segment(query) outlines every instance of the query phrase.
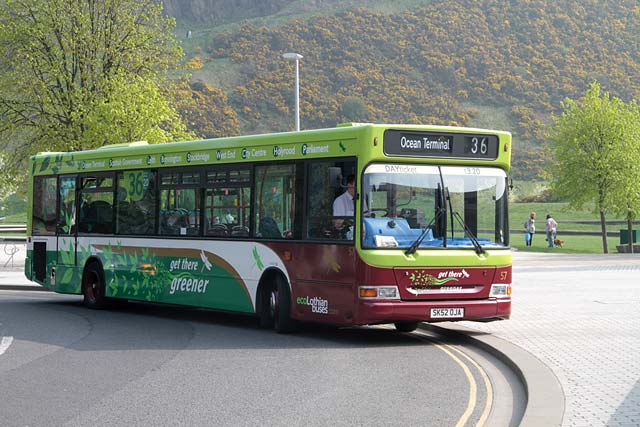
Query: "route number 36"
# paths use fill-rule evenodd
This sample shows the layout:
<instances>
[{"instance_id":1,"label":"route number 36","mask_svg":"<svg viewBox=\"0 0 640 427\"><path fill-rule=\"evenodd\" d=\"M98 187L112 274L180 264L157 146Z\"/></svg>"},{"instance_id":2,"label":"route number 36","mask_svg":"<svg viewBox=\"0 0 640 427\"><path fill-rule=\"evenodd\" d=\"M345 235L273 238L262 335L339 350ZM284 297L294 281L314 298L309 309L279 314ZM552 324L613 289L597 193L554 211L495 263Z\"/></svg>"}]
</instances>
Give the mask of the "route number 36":
<instances>
[{"instance_id":1,"label":"route number 36","mask_svg":"<svg viewBox=\"0 0 640 427\"><path fill-rule=\"evenodd\" d=\"M488 142L486 137L478 138L480 137L473 137L471 140L472 145L470 149L471 153L476 154L480 153L478 154L486 155L488 151Z\"/></svg>"}]
</instances>

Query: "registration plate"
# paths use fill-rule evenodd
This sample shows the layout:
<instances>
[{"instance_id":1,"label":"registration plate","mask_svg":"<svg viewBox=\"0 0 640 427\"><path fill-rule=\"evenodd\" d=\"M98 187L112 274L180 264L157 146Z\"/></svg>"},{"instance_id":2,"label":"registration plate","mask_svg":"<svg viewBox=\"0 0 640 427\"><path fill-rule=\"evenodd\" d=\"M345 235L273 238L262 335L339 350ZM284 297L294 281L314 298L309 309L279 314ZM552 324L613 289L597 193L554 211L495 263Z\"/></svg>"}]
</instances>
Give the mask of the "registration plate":
<instances>
[{"instance_id":1,"label":"registration plate","mask_svg":"<svg viewBox=\"0 0 640 427\"><path fill-rule=\"evenodd\" d=\"M464 308L460 307L455 308L430 308L430 316L432 319L437 318L464 318Z\"/></svg>"}]
</instances>

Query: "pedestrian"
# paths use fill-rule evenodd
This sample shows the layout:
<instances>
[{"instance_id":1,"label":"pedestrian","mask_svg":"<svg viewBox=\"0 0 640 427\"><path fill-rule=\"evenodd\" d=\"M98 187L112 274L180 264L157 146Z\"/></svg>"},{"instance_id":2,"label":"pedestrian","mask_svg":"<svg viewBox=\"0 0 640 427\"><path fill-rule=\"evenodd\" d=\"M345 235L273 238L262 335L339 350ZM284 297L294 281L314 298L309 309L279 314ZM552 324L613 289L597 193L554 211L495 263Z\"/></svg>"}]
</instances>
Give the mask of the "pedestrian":
<instances>
[{"instance_id":1,"label":"pedestrian","mask_svg":"<svg viewBox=\"0 0 640 427\"><path fill-rule=\"evenodd\" d=\"M532 246L532 242L533 236L535 233L535 225L536 213L531 211L530 215L524 223L525 233L525 242L526 246Z\"/></svg>"},{"instance_id":2,"label":"pedestrian","mask_svg":"<svg viewBox=\"0 0 640 427\"><path fill-rule=\"evenodd\" d=\"M557 222L553 218L551 214L547 214L546 219L546 226L545 226L548 244L548 247L554 247L554 242L556 238L557 232Z\"/></svg>"}]
</instances>

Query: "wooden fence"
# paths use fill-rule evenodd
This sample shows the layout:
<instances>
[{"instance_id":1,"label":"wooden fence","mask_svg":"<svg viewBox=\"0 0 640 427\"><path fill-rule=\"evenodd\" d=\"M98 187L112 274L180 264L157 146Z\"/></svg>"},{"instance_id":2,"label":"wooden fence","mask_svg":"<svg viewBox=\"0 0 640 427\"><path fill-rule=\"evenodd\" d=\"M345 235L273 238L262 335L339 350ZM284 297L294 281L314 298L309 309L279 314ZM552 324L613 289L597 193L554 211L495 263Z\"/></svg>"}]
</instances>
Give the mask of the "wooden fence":
<instances>
[{"instance_id":1,"label":"wooden fence","mask_svg":"<svg viewBox=\"0 0 640 427\"><path fill-rule=\"evenodd\" d=\"M599 220L580 220L578 221L563 221L559 230L559 234L566 235L576 235L597 236L601 235ZM15 239L18 241L24 241L26 237L18 236L14 234L20 234L24 235L26 232L26 224L8 225L0 225L0 240L8 241ZM620 220L606 221L607 227L607 235L610 237L620 237L620 230L626 230L627 222ZM591 225L599 229L594 231L582 230L572 230L568 227L572 224ZM511 233L516 234L526 232L523 228L511 229ZM538 224L540 232L544 232L544 222ZM640 221L633 221L634 229L640 225ZM4 237L9 234L13 235Z\"/></svg>"}]
</instances>

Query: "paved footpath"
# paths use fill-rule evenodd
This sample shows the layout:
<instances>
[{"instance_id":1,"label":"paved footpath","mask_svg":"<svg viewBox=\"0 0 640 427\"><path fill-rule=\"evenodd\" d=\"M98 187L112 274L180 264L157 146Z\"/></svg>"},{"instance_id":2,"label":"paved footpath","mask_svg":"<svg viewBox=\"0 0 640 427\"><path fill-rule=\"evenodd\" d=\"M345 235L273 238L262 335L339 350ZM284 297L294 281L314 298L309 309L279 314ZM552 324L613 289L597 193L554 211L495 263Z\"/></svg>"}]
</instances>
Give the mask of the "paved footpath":
<instances>
[{"instance_id":1,"label":"paved footpath","mask_svg":"<svg viewBox=\"0 0 640 427\"><path fill-rule=\"evenodd\" d=\"M555 253L530 253L514 252L512 318L508 321L487 323L459 322L465 327L503 339L530 353L551 369L561 384L565 396L563 426L640 426L640 254L574 255ZM9 284L26 287L34 285L23 276L24 252L16 252L12 261L0 249L0 285Z\"/></svg>"},{"instance_id":2,"label":"paved footpath","mask_svg":"<svg viewBox=\"0 0 640 427\"><path fill-rule=\"evenodd\" d=\"M510 321L488 323L460 322L466 327L486 332L515 344L535 356L552 370L563 388L565 399L563 426L640 426L640 255L573 255L554 253L528 253L514 252L512 317Z\"/></svg>"},{"instance_id":3,"label":"paved footpath","mask_svg":"<svg viewBox=\"0 0 640 427\"><path fill-rule=\"evenodd\" d=\"M12 288L29 290L30 289L38 289L42 287L28 280L24 274L24 264L26 256L26 245L23 243L6 242L0 241L0 288L5 289Z\"/></svg>"}]
</instances>

